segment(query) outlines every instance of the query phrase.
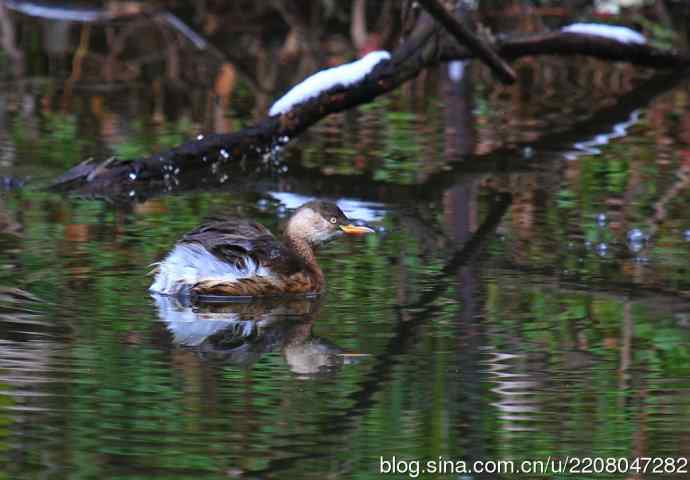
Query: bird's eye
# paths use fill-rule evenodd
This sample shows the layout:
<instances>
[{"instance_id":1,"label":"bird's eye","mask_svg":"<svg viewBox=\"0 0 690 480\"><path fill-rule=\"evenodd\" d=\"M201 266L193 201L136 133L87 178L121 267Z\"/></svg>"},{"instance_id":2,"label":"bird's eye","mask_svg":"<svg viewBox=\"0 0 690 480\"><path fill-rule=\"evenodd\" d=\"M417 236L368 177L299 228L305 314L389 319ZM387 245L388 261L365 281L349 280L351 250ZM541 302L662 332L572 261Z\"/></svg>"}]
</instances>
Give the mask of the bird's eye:
<instances>
[{"instance_id":1,"label":"bird's eye","mask_svg":"<svg viewBox=\"0 0 690 480\"><path fill-rule=\"evenodd\" d=\"M337 221L336 217L331 217L330 219L330 223L334 224L338 222Z\"/></svg>"}]
</instances>

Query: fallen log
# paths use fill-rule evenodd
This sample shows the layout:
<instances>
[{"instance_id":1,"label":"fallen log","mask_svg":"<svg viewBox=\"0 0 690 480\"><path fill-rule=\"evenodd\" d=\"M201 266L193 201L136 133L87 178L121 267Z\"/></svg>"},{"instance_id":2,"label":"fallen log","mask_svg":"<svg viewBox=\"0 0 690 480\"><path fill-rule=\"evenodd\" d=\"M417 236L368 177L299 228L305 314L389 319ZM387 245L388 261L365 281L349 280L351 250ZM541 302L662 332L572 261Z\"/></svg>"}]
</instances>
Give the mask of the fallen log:
<instances>
[{"instance_id":1,"label":"fallen log","mask_svg":"<svg viewBox=\"0 0 690 480\"><path fill-rule=\"evenodd\" d=\"M590 117L559 130L553 130L534 141L502 148L484 154L458 157L445 170L429 175L423 182L413 185L400 185L374 180L371 175L361 174L323 175L319 168L304 167L298 160L293 162L275 157L269 151L265 159L234 162L229 161L210 163L201 156L202 167L167 171L162 177L156 177L144 182L131 178L136 172L136 163L118 166L117 160L109 159L102 162L89 160L73 168L59 179L56 187L83 196L98 198L117 204L140 202L167 194L171 191L220 190L239 193L287 191L309 196L327 195L359 198L365 200L399 203L401 198L412 202L433 199L447 188L470 176L498 175L529 171L562 157L577 145L616 131L619 125L627 123L633 113L645 107L659 95L680 84L684 77L673 73L660 73L646 81L630 92L619 97L615 103L595 112ZM113 166L129 173L125 182L116 176L102 173ZM520 151L528 146L533 153L526 159ZM282 174L281 170L287 170L288 174Z\"/></svg>"},{"instance_id":2,"label":"fallen log","mask_svg":"<svg viewBox=\"0 0 690 480\"><path fill-rule=\"evenodd\" d=\"M288 142L325 117L369 102L417 76L421 70L445 61L473 58L473 53L447 36L428 15L423 14L409 37L387 60L383 57L360 78L346 86L335 84L295 103L286 110L266 118L253 126L231 134L200 135L194 140L160 154L132 161L109 160L105 162L89 161L81 163L54 181L52 188L68 190L79 190L86 186L92 192L120 191L156 182L172 185L179 183L178 175L180 171L214 168L227 164L243 167L237 171L276 172L275 154ZM626 61L639 65L662 69L684 69L690 65L689 55L658 49L646 44L630 43L597 35L561 31L513 39L507 38L497 40L494 48L503 57L514 60L523 56L542 55L588 55L607 60Z\"/></svg>"}]
</instances>

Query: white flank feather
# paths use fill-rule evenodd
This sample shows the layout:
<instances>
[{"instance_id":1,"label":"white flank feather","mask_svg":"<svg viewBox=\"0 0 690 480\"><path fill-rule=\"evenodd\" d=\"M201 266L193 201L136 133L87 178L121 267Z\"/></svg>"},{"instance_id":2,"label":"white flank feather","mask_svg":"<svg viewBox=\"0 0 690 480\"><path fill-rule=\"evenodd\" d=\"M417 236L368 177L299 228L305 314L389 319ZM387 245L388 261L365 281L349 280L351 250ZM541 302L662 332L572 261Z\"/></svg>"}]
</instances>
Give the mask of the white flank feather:
<instances>
[{"instance_id":1,"label":"white flank feather","mask_svg":"<svg viewBox=\"0 0 690 480\"><path fill-rule=\"evenodd\" d=\"M184 286L192 286L200 281L209 280L216 280L230 283L242 278L258 276L270 276L270 271L258 265L249 257L245 257L245 268L239 269L233 265L218 259L206 250L202 245L190 244L177 244L172 251L158 266L158 270L153 283L149 289L150 291L169 295L177 294Z\"/></svg>"},{"instance_id":2,"label":"white flank feather","mask_svg":"<svg viewBox=\"0 0 690 480\"><path fill-rule=\"evenodd\" d=\"M281 114L291 110L295 105L300 104L318 95L339 85L348 86L361 81L380 62L391 58L390 53L386 51L374 51L357 61L320 71L310 76L295 86L273 104L269 111L270 116Z\"/></svg>"},{"instance_id":3,"label":"white flank feather","mask_svg":"<svg viewBox=\"0 0 690 480\"><path fill-rule=\"evenodd\" d=\"M644 44L648 41L643 35L636 31L626 27L605 24L587 23L575 23L561 28L561 31L571 33L577 33L597 36L619 41L623 43Z\"/></svg>"}]
</instances>

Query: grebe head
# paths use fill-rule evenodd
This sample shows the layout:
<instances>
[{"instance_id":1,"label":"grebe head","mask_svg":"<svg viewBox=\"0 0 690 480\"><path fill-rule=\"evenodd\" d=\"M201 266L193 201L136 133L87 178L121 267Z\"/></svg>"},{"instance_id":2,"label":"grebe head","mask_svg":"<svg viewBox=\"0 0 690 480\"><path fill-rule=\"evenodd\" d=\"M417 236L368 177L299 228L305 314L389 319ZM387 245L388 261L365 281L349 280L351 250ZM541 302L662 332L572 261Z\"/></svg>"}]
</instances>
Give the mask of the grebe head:
<instances>
[{"instance_id":1,"label":"grebe head","mask_svg":"<svg viewBox=\"0 0 690 480\"><path fill-rule=\"evenodd\" d=\"M370 227L353 225L336 204L323 201L311 201L298 208L288 220L285 232L290 239L297 240L303 240L312 246L318 246L342 234L358 236L374 232Z\"/></svg>"}]
</instances>

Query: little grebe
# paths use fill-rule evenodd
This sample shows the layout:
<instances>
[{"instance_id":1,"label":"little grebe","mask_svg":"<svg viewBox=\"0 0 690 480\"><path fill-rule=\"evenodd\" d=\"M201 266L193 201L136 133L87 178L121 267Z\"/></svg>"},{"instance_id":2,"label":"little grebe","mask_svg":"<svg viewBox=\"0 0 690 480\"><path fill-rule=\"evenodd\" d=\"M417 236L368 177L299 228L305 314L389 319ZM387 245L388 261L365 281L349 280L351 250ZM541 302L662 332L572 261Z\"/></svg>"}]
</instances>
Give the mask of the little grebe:
<instances>
[{"instance_id":1,"label":"little grebe","mask_svg":"<svg viewBox=\"0 0 690 480\"><path fill-rule=\"evenodd\" d=\"M317 293L323 290L325 282L323 273L315 258L314 248L341 234L360 235L373 232L371 228L353 225L335 204L321 201L311 201L299 207L289 219L284 232L284 241L280 242L262 224L240 219L214 219L200 226L183 237L165 259L156 265L154 282L149 289L154 292L171 295L186 293L201 295L266 296L271 295Z\"/></svg>"}]
</instances>

